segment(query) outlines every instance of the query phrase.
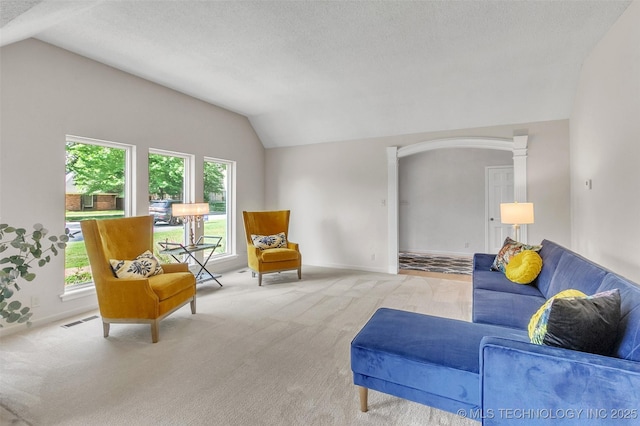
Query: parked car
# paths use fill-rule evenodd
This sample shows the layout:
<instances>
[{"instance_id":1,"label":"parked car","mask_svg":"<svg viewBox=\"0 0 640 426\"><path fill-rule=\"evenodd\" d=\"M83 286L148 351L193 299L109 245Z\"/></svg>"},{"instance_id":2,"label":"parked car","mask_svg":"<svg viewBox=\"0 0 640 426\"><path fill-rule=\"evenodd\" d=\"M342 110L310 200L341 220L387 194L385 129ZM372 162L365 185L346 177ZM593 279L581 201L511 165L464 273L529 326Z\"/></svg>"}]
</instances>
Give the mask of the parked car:
<instances>
[{"instance_id":1,"label":"parked car","mask_svg":"<svg viewBox=\"0 0 640 426\"><path fill-rule=\"evenodd\" d=\"M162 222L167 223L171 225L178 225L182 223L182 218L178 217L174 217L172 214L172 205L178 203L182 203L182 200L155 200L151 201L149 209L149 214L154 217L154 223Z\"/></svg>"}]
</instances>

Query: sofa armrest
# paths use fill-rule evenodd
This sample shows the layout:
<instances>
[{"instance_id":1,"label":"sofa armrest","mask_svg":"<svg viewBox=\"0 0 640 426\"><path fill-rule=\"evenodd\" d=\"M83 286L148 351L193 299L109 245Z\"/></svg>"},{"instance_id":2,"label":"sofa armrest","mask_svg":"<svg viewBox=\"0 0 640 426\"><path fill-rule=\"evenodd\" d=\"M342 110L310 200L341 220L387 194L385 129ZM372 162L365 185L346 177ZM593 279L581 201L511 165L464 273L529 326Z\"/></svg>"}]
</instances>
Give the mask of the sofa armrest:
<instances>
[{"instance_id":1,"label":"sofa armrest","mask_svg":"<svg viewBox=\"0 0 640 426\"><path fill-rule=\"evenodd\" d=\"M96 282L96 288L101 314L104 318L156 318L158 314L157 309L159 298L150 287L148 279L130 279L122 278L108 277Z\"/></svg>"},{"instance_id":2,"label":"sofa armrest","mask_svg":"<svg viewBox=\"0 0 640 426\"><path fill-rule=\"evenodd\" d=\"M534 423L553 418L571 424L584 424L589 421L620 422L631 425L640 418L640 363L632 361L495 337L484 337L480 346L481 401L484 425L520 424L524 421Z\"/></svg>"},{"instance_id":3,"label":"sofa armrest","mask_svg":"<svg viewBox=\"0 0 640 426\"><path fill-rule=\"evenodd\" d=\"M186 272L190 272L188 263L184 262L184 263L180 262L182 263L176 263L160 264L163 269L164 273Z\"/></svg>"}]
</instances>

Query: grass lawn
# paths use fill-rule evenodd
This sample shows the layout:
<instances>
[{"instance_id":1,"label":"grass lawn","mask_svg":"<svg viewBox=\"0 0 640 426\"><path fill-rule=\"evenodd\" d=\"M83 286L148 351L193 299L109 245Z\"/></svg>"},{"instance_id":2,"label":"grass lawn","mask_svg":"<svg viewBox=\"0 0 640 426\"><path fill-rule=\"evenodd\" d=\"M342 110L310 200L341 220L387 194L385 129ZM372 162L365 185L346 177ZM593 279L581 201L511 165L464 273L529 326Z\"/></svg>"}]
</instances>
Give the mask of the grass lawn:
<instances>
[{"instance_id":1,"label":"grass lawn","mask_svg":"<svg viewBox=\"0 0 640 426\"><path fill-rule=\"evenodd\" d=\"M76 284L80 282L86 282L87 277L90 281L89 275L81 273L82 269L90 265L86 252L84 241L68 242L65 252L65 266L68 275L65 279L66 284ZM157 226L154 235L154 254L164 262L170 263L174 261L170 256L159 255L158 251L160 248L157 243L166 241L173 242L183 242L183 227L169 227ZM226 219L217 219L208 221L204 223L204 234L210 236L226 236ZM224 253L226 249L226 237L221 241L222 247L217 248L216 252ZM209 254L206 252L205 257Z\"/></svg>"}]
</instances>

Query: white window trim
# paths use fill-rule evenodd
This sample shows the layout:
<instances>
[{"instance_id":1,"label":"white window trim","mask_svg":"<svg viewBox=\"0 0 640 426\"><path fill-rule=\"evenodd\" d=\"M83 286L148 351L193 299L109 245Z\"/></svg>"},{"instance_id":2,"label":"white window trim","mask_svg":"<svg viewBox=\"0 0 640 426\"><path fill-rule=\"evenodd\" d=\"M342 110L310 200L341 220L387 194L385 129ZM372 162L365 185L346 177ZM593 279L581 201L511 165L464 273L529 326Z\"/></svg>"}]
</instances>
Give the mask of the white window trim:
<instances>
[{"instance_id":1,"label":"white window trim","mask_svg":"<svg viewBox=\"0 0 640 426\"><path fill-rule=\"evenodd\" d=\"M227 166L226 175L227 185L226 189L227 193L226 205L227 213L227 227L226 231L227 235L226 248L226 252L221 254L212 256L209 263L213 263L216 261L220 261L237 256L236 249L236 217L235 213L236 197L236 187L235 183L236 179L236 162L234 161L211 157L204 157L204 162L212 162L225 164ZM231 199L231 203L229 203L229 199Z\"/></svg>"},{"instance_id":2,"label":"white window trim","mask_svg":"<svg viewBox=\"0 0 640 426\"><path fill-rule=\"evenodd\" d=\"M134 162L136 154L136 148L134 145L117 142L84 137L72 135L66 135L65 142L70 142L91 145L96 145L125 150L125 173L124 196L124 204L123 209L125 217L130 217L135 209L135 200L134 193L135 183ZM96 294L94 281L67 287L63 279L63 292L60 296L62 301L68 301ZM65 263L66 261L66 252L65 254Z\"/></svg>"}]
</instances>

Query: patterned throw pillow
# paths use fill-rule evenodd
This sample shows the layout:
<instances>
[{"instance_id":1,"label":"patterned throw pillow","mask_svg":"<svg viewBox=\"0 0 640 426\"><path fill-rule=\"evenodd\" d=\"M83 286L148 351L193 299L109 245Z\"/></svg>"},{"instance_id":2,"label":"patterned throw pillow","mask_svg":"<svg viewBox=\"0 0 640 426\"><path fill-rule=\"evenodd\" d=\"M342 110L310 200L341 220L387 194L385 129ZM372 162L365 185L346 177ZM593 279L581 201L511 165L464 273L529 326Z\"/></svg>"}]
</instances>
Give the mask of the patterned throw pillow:
<instances>
[{"instance_id":1,"label":"patterned throw pillow","mask_svg":"<svg viewBox=\"0 0 640 426\"><path fill-rule=\"evenodd\" d=\"M262 250L277 248L287 248L287 241L285 233L282 232L277 234L265 236L261 235L251 235L251 239L254 246Z\"/></svg>"},{"instance_id":2,"label":"patterned throw pillow","mask_svg":"<svg viewBox=\"0 0 640 426\"><path fill-rule=\"evenodd\" d=\"M546 324L548 319L549 309L554 299L559 298L586 297L586 294L576 289L566 289L549 298L538 310L531 318L528 327L528 332L531 343L542 344L542 338L546 332ZM545 319L541 318L545 315Z\"/></svg>"},{"instance_id":3,"label":"patterned throw pillow","mask_svg":"<svg viewBox=\"0 0 640 426\"><path fill-rule=\"evenodd\" d=\"M161 274L164 272L158 259L148 250L133 260L121 260L111 259L110 262L112 268L117 278L146 278Z\"/></svg>"},{"instance_id":4,"label":"patterned throw pillow","mask_svg":"<svg viewBox=\"0 0 640 426\"><path fill-rule=\"evenodd\" d=\"M534 281L541 271L542 267L542 259L537 252L530 250L524 250L511 258L505 269L505 275L512 282L520 284L528 284Z\"/></svg>"},{"instance_id":5,"label":"patterned throw pillow","mask_svg":"<svg viewBox=\"0 0 640 426\"><path fill-rule=\"evenodd\" d=\"M615 343L621 314L620 304L621 302L619 290L615 289L590 296L563 298L554 299L543 314L534 333L533 343L541 344L603 355L610 355Z\"/></svg>"},{"instance_id":6,"label":"patterned throw pillow","mask_svg":"<svg viewBox=\"0 0 640 426\"><path fill-rule=\"evenodd\" d=\"M519 242L517 242L509 237L507 237L504 242L503 246L496 256L490 269L496 271L500 271L504 273L506 266L511 258L523 250L531 250L538 252L543 247L540 245L529 245Z\"/></svg>"}]
</instances>

